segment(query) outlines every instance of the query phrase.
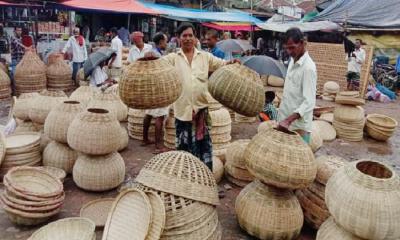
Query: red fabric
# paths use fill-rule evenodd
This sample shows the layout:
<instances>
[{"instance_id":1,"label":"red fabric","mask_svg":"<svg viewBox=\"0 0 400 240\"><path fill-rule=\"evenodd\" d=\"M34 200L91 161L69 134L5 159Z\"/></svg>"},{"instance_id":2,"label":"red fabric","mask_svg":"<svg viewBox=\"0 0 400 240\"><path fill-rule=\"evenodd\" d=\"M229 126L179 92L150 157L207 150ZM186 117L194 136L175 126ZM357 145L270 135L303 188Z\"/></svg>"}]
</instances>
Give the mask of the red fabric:
<instances>
[{"instance_id":1,"label":"red fabric","mask_svg":"<svg viewBox=\"0 0 400 240\"><path fill-rule=\"evenodd\" d=\"M270 119L268 115L262 112L260 113L259 114L260 119L262 119L264 121L269 121Z\"/></svg>"},{"instance_id":2,"label":"red fabric","mask_svg":"<svg viewBox=\"0 0 400 240\"><path fill-rule=\"evenodd\" d=\"M146 7L139 2L135 0L112 0L114 1L106 0L65 0L60 3L66 6L76 8L109 11L117 12L134 13L157 14L159 13L155 11Z\"/></svg>"},{"instance_id":3,"label":"red fabric","mask_svg":"<svg viewBox=\"0 0 400 240\"><path fill-rule=\"evenodd\" d=\"M192 115L193 123L195 126L195 139L199 141L204 139L206 127L206 117L207 111L206 111L203 109L196 114L195 115L194 111Z\"/></svg>"},{"instance_id":4,"label":"red fabric","mask_svg":"<svg viewBox=\"0 0 400 240\"><path fill-rule=\"evenodd\" d=\"M27 47L31 47L33 44L33 38L31 36L27 35L23 35L21 41L23 45Z\"/></svg>"},{"instance_id":5,"label":"red fabric","mask_svg":"<svg viewBox=\"0 0 400 240\"><path fill-rule=\"evenodd\" d=\"M83 46L84 42L84 39L82 35L80 35L75 38L77 38L77 42L78 42L80 46Z\"/></svg>"},{"instance_id":6,"label":"red fabric","mask_svg":"<svg viewBox=\"0 0 400 240\"><path fill-rule=\"evenodd\" d=\"M254 26L252 27L249 25L228 25L224 26L211 23L203 23L202 25L207 27L222 31L252 31L259 30L259 28Z\"/></svg>"}]
</instances>

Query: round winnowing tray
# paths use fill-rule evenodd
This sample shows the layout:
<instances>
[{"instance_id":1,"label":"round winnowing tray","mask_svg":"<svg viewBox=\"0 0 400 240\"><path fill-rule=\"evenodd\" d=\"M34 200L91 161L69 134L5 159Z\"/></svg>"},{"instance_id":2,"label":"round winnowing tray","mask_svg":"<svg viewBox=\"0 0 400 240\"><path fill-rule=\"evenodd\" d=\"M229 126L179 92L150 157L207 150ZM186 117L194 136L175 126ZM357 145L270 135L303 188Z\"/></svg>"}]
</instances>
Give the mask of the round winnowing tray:
<instances>
[{"instance_id":1,"label":"round winnowing tray","mask_svg":"<svg viewBox=\"0 0 400 240\"><path fill-rule=\"evenodd\" d=\"M108 215L111 209L113 203L115 199L113 198L101 198L103 199L99 199L91 201L82 206L80 210L80 217L88 218L92 220L95 223L96 227L104 227L106 223Z\"/></svg>"}]
</instances>

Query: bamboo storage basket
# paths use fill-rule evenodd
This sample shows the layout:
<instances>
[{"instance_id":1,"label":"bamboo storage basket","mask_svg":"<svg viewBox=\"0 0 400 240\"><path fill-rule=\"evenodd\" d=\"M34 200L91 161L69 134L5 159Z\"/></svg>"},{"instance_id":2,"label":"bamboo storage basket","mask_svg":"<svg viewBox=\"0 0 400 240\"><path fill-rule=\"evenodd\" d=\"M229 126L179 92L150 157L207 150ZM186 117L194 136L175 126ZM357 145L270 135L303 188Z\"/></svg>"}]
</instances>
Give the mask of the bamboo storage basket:
<instances>
[{"instance_id":1,"label":"bamboo storage basket","mask_svg":"<svg viewBox=\"0 0 400 240\"><path fill-rule=\"evenodd\" d=\"M289 190L280 189L269 186L262 183L258 180L256 180L248 185L241 191L236 199L235 209L240 226L251 235L261 239L296 239L300 234L301 229L303 225L303 213L300 205L294 194Z\"/></svg>"},{"instance_id":2,"label":"bamboo storage basket","mask_svg":"<svg viewBox=\"0 0 400 240\"><path fill-rule=\"evenodd\" d=\"M49 138L62 143L67 143L67 135L68 129L71 123L77 115L83 111L82 105L77 101L72 101L68 100L61 103L53 108L50 112L46 119L44 126L44 132Z\"/></svg>"},{"instance_id":3,"label":"bamboo storage basket","mask_svg":"<svg viewBox=\"0 0 400 240\"><path fill-rule=\"evenodd\" d=\"M5 71L0 70L0 100L3 100L10 99L11 95L11 81L9 77Z\"/></svg>"},{"instance_id":4,"label":"bamboo storage basket","mask_svg":"<svg viewBox=\"0 0 400 240\"><path fill-rule=\"evenodd\" d=\"M120 124L115 117L108 110L96 108L90 108L77 116L72 122L69 127L67 137L70 147L82 153L96 155L102 155L117 151L120 146Z\"/></svg>"},{"instance_id":5,"label":"bamboo storage basket","mask_svg":"<svg viewBox=\"0 0 400 240\"><path fill-rule=\"evenodd\" d=\"M126 105L122 102L118 95L111 93L104 93L100 92L95 94L93 98L88 104L88 108L102 108L107 110L111 113L114 114L118 121L126 121L127 119L128 109Z\"/></svg>"},{"instance_id":6,"label":"bamboo storage basket","mask_svg":"<svg viewBox=\"0 0 400 240\"><path fill-rule=\"evenodd\" d=\"M348 141L361 141L363 137L363 130L365 121L364 116L364 109L359 106L344 105L340 105L335 108L334 112L334 116L333 125L337 133L337 136Z\"/></svg>"},{"instance_id":7,"label":"bamboo storage basket","mask_svg":"<svg viewBox=\"0 0 400 240\"><path fill-rule=\"evenodd\" d=\"M345 230L335 223L333 217L331 217L328 219L322 224L317 233L316 240L339 240L337 239L344 240L361 240L363 239L356 237L358 236L353 235Z\"/></svg>"},{"instance_id":8,"label":"bamboo storage basket","mask_svg":"<svg viewBox=\"0 0 400 240\"><path fill-rule=\"evenodd\" d=\"M14 78L15 78L16 91L18 95L23 93L38 92L42 90L46 89L46 67L44 63L40 59L38 55L32 51L26 51L23 57L16 67L15 72Z\"/></svg>"},{"instance_id":9,"label":"bamboo storage basket","mask_svg":"<svg viewBox=\"0 0 400 240\"><path fill-rule=\"evenodd\" d=\"M19 96L19 97L15 102L14 108L13 109L13 113L16 118L23 120L29 120L29 112L31 108L31 104L32 104L34 98L39 96L39 93L34 92L32 93L24 93Z\"/></svg>"},{"instance_id":10,"label":"bamboo storage basket","mask_svg":"<svg viewBox=\"0 0 400 240\"><path fill-rule=\"evenodd\" d=\"M128 135L132 138L138 140L143 140L143 121L145 114L145 110L142 110L129 108L128 113ZM152 142L153 141L155 137L155 122L154 118L152 118L150 127L149 132L149 138Z\"/></svg>"},{"instance_id":11,"label":"bamboo storage basket","mask_svg":"<svg viewBox=\"0 0 400 240\"><path fill-rule=\"evenodd\" d=\"M277 127L277 122L275 121L265 121L261 123L260 123L257 129L257 133L264 131L268 131L272 129Z\"/></svg>"},{"instance_id":12,"label":"bamboo storage basket","mask_svg":"<svg viewBox=\"0 0 400 240\"><path fill-rule=\"evenodd\" d=\"M96 90L90 86L81 86L78 88L73 92L71 94L69 98L71 100L80 102L84 107L86 107L88 103L92 100L95 94Z\"/></svg>"},{"instance_id":13,"label":"bamboo storage basket","mask_svg":"<svg viewBox=\"0 0 400 240\"><path fill-rule=\"evenodd\" d=\"M115 188L120 185L123 181L125 176L125 164L123 159L119 153L115 152L107 155L95 156L80 154L78 157L73 168L73 179L76 184L81 188L86 190L95 191L104 191L109 190Z\"/></svg>"},{"instance_id":14,"label":"bamboo storage basket","mask_svg":"<svg viewBox=\"0 0 400 240\"><path fill-rule=\"evenodd\" d=\"M258 133L251 141L248 145L245 151L245 157L248 170L251 174L265 183L278 187L283 188L295 189L307 187L314 179L317 171L317 167L314 161L314 156L309 146L305 144L301 137L297 134L293 133L288 134L274 129Z\"/></svg>"},{"instance_id":15,"label":"bamboo storage basket","mask_svg":"<svg viewBox=\"0 0 400 240\"><path fill-rule=\"evenodd\" d=\"M44 124L47 117L50 111L59 104L68 99L65 93L61 91L56 91L44 90L42 91L41 91L38 97L35 97L31 105L31 107L29 113L29 117L32 121L33 122L39 124Z\"/></svg>"},{"instance_id":16,"label":"bamboo storage basket","mask_svg":"<svg viewBox=\"0 0 400 240\"><path fill-rule=\"evenodd\" d=\"M317 165L317 170L316 181L324 185L326 185L330 177L339 169L344 166L347 161L344 159L340 157L333 155L322 155L318 157L317 157L315 161Z\"/></svg>"},{"instance_id":17,"label":"bamboo storage basket","mask_svg":"<svg viewBox=\"0 0 400 240\"><path fill-rule=\"evenodd\" d=\"M62 169L67 173L72 173L72 170L78 156L78 153L67 145L67 144L60 143L55 141L51 141L46 147L43 152L43 164L44 166L55 167Z\"/></svg>"},{"instance_id":18,"label":"bamboo storage basket","mask_svg":"<svg viewBox=\"0 0 400 240\"><path fill-rule=\"evenodd\" d=\"M366 130L369 135L376 140L381 141L387 141L394 133L395 132L398 125L397 121L394 119L385 115L377 114L369 114L366 119Z\"/></svg>"},{"instance_id":19,"label":"bamboo storage basket","mask_svg":"<svg viewBox=\"0 0 400 240\"><path fill-rule=\"evenodd\" d=\"M226 158L226 163L239 168L247 170L245 157L244 153L245 153L246 148L250 142L250 139L241 139L233 142L230 145L227 149Z\"/></svg>"},{"instance_id":20,"label":"bamboo storage basket","mask_svg":"<svg viewBox=\"0 0 400 240\"><path fill-rule=\"evenodd\" d=\"M113 198L103 198L95 200L94 200L87 203L82 206L80 210L80 217L85 218L87 218L91 220L95 223L96 227L104 227L107 220L108 215L111 209L113 203L115 199Z\"/></svg>"},{"instance_id":21,"label":"bamboo storage basket","mask_svg":"<svg viewBox=\"0 0 400 240\"><path fill-rule=\"evenodd\" d=\"M213 156L213 174L215 179L217 183L219 183L223 176L224 172L224 165L222 161L221 161L219 157L215 156Z\"/></svg>"},{"instance_id":22,"label":"bamboo storage basket","mask_svg":"<svg viewBox=\"0 0 400 240\"><path fill-rule=\"evenodd\" d=\"M130 64L124 72L119 83L119 94L123 102L129 107L139 109L152 109L169 106L173 103L180 97L182 90L182 83L176 71L174 66L170 65L168 62L161 59L155 60L140 60Z\"/></svg>"},{"instance_id":23,"label":"bamboo storage basket","mask_svg":"<svg viewBox=\"0 0 400 240\"><path fill-rule=\"evenodd\" d=\"M263 108L265 101L264 89L261 81L259 75L255 72L242 65L236 64L231 64L220 68L211 75L208 86L209 91L216 100L225 106L232 109L238 113L249 117L256 116Z\"/></svg>"},{"instance_id":24,"label":"bamboo storage basket","mask_svg":"<svg viewBox=\"0 0 400 240\"><path fill-rule=\"evenodd\" d=\"M46 73L48 90L49 89L54 90L64 91L66 92L71 90L72 88L72 70L70 66L65 62L62 60L60 60L48 65Z\"/></svg>"},{"instance_id":25,"label":"bamboo storage basket","mask_svg":"<svg viewBox=\"0 0 400 240\"><path fill-rule=\"evenodd\" d=\"M219 201L217 187L213 174L204 163L190 153L179 151L172 151L157 155L148 161L141 170L136 178L136 181L146 186L154 189L190 199L195 200L214 205L218 205Z\"/></svg>"},{"instance_id":26,"label":"bamboo storage basket","mask_svg":"<svg viewBox=\"0 0 400 240\"><path fill-rule=\"evenodd\" d=\"M400 181L398 176L395 171L388 166L376 161L368 160L360 160L347 164L338 170L329 180L326 186L326 203L331 214L338 224L348 231L362 238L374 240L387 239L400 239L400 213Z\"/></svg>"}]
</instances>

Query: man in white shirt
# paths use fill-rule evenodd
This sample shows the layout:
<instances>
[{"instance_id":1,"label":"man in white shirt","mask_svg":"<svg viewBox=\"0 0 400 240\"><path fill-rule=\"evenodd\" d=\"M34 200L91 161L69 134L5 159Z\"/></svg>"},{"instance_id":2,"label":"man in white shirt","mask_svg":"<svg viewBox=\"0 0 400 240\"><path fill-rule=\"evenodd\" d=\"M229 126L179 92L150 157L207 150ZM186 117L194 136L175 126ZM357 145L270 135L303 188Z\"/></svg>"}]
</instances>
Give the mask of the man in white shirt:
<instances>
[{"instance_id":1,"label":"man in white shirt","mask_svg":"<svg viewBox=\"0 0 400 240\"><path fill-rule=\"evenodd\" d=\"M360 39L356 39L355 46L355 51L353 52L349 58L346 54L346 59L348 60L348 64L347 81L347 89L351 91L354 90L358 90L360 78L361 68L365 60L365 54L366 56L365 50L361 48L361 41Z\"/></svg>"},{"instance_id":2,"label":"man in white shirt","mask_svg":"<svg viewBox=\"0 0 400 240\"><path fill-rule=\"evenodd\" d=\"M279 110L278 120L279 124L278 128L286 131L288 130L295 131L300 134L306 143L310 143L310 136L312 129L313 110L316 103L316 91L317 75L315 63L313 61L306 50L305 45L306 45L303 33L297 28L291 28L286 33L284 40L284 48L291 57L289 64L285 81L282 101Z\"/></svg>"},{"instance_id":3,"label":"man in white shirt","mask_svg":"<svg viewBox=\"0 0 400 240\"><path fill-rule=\"evenodd\" d=\"M135 61L140 58L142 58L146 55L145 54L152 51L152 46L149 44L144 43L143 39L144 37L143 33L138 31L134 32L133 31L132 37L134 44L131 48L129 52L128 58L128 62L131 63Z\"/></svg>"},{"instance_id":4,"label":"man in white shirt","mask_svg":"<svg viewBox=\"0 0 400 240\"><path fill-rule=\"evenodd\" d=\"M72 57L73 67L72 78L76 86L79 86L79 84L76 80L76 76L79 70L79 69L83 67L83 63L86 61L88 56L84 38L81 34L80 36L80 32L79 28L75 28L73 31L73 36L71 36L64 47L62 51L64 55L70 47L72 50Z\"/></svg>"},{"instance_id":5,"label":"man in white shirt","mask_svg":"<svg viewBox=\"0 0 400 240\"><path fill-rule=\"evenodd\" d=\"M115 50L116 54L114 58L112 58L108 66L109 70L110 70L110 74L113 79L116 79L120 77L122 70L122 52L123 44L121 40L118 36L118 32L116 28L111 28L110 32L111 32L112 39L111 44L111 49Z\"/></svg>"}]
</instances>

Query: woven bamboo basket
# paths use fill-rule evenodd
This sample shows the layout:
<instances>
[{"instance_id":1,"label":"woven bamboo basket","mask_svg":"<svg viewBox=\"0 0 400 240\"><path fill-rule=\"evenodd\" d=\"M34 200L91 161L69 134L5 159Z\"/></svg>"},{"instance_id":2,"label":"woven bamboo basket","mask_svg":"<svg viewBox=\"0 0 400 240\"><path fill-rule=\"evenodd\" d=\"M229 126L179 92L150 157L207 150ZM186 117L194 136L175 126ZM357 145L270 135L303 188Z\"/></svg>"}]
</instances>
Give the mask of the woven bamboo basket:
<instances>
[{"instance_id":1,"label":"woven bamboo basket","mask_svg":"<svg viewBox=\"0 0 400 240\"><path fill-rule=\"evenodd\" d=\"M43 124L45 123L46 118L51 110L58 105L64 101L68 99L65 93L61 91L57 91L43 90L38 97L34 98L29 113L29 117L34 123Z\"/></svg>"},{"instance_id":2,"label":"woven bamboo basket","mask_svg":"<svg viewBox=\"0 0 400 240\"><path fill-rule=\"evenodd\" d=\"M213 156L215 156L219 158L220 158L220 159L224 164L226 161L226 154L227 150L226 148L224 149L217 150L213 149ZM230 144L229 145L228 143L226 147L228 148Z\"/></svg>"},{"instance_id":3,"label":"woven bamboo basket","mask_svg":"<svg viewBox=\"0 0 400 240\"><path fill-rule=\"evenodd\" d=\"M55 240L53 239L62 240L69 240L73 239L88 240L92 240L93 235L95 231L95 226L94 222L89 219L85 218L75 217L70 218L65 218L51 223L45 226L34 232L28 240Z\"/></svg>"},{"instance_id":4,"label":"woven bamboo basket","mask_svg":"<svg viewBox=\"0 0 400 240\"><path fill-rule=\"evenodd\" d=\"M210 95L212 94L207 93L206 97L207 97L208 104L208 108L210 112L218 110L222 108L222 104L221 104Z\"/></svg>"},{"instance_id":5,"label":"woven bamboo basket","mask_svg":"<svg viewBox=\"0 0 400 240\"><path fill-rule=\"evenodd\" d=\"M16 67L15 72L14 79L15 77L16 90L17 94L33 92L38 92L46 88L46 67L44 63L40 59L38 55L32 51L27 51L21 60Z\"/></svg>"},{"instance_id":6,"label":"woven bamboo basket","mask_svg":"<svg viewBox=\"0 0 400 240\"><path fill-rule=\"evenodd\" d=\"M218 205L219 203L217 187L213 174L198 158L189 153L181 151L172 151L157 155L148 161L138 174L136 181L148 187L179 196L195 200L214 205Z\"/></svg>"},{"instance_id":7,"label":"woven bamboo basket","mask_svg":"<svg viewBox=\"0 0 400 240\"><path fill-rule=\"evenodd\" d=\"M322 224L317 233L316 240L339 240L337 239L344 240L361 240L363 239L356 237L358 236L353 235L342 228L334 221L333 217L330 217Z\"/></svg>"},{"instance_id":8,"label":"woven bamboo basket","mask_svg":"<svg viewBox=\"0 0 400 240\"><path fill-rule=\"evenodd\" d=\"M320 198L309 191L305 189L306 190L298 190L296 191L296 195L303 210L304 214L304 218L308 225L315 229L318 229L325 220L330 217L329 211L328 210L325 204L323 199L320 199Z\"/></svg>"},{"instance_id":9,"label":"woven bamboo basket","mask_svg":"<svg viewBox=\"0 0 400 240\"><path fill-rule=\"evenodd\" d=\"M60 208L62 204L62 202L54 204L49 204L45 206L28 206L20 204L18 204L8 200L8 198L3 195L0 197L2 202L9 207L13 208L20 211L24 211L30 213L41 213L54 210Z\"/></svg>"},{"instance_id":10,"label":"woven bamboo basket","mask_svg":"<svg viewBox=\"0 0 400 240\"><path fill-rule=\"evenodd\" d=\"M61 60L51 64L47 67L46 75L47 77L47 83L48 89L55 90L64 91L68 92L67 91L71 90L72 86L72 70L69 65L65 62Z\"/></svg>"},{"instance_id":11,"label":"woven bamboo basket","mask_svg":"<svg viewBox=\"0 0 400 240\"><path fill-rule=\"evenodd\" d=\"M333 81L328 81L324 83L323 87L323 91L324 93L335 94L335 95L340 91L340 87L338 83Z\"/></svg>"},{"instance_id":12,"label":"woven bamboo basket","mask_svg":"<svg viewBox=\"0 0 400 240\"><path fill-rule=\"evenodd\" d=\"M19 121L21 122L17 122L17 126L14 132L14 133L29 132L33 132L37 131L32 122L30 121Z\"/></svg>"},{"instance_id":13,"label":"woven bamboo basket","mask_svg":"<svg viewBox=\"0 0 400 240\"><path fill-rule=\"evenodd\" d=\"M348 231L362 238L369 239L400 239L400 223L398 220L400 216L400 180L396 172L386 165L377 161L367 160L360 160L347 164L338 170L329 180L326 186L326 203L330 212L338 224Z\"/></svg>"},{"instance_id":14,"label":"woven bamboo basket","mask_svg":"<svg viewBox=\"0 0 400 240\"><path fill-rule=\"evenodd\" d=\"M333 125L339 138L349 141L354 141L354 142L358 141L362 141L363 137L363 133L364 123L363 119L361 122L354 124L356 125L345 123L344 123L334 120Z\"/></svg>"},{"instance_id":15,"label":"woven bamboo basket","mask_svg":"<svg viewBox=\"0 0 400 240\"><path fill-rule=\"evenodd\" d=\"M274 129L272 130L259 133L254 137L248 145L245 151L245 157L248 170L251 174L265 183L270 184L277 187L293 189L304 188L308 186L314 179L317 171L317 167L314 161L314 156L309 146L304 143L300 136L294 133L287 134Z\"/></svg>"},{"instance_id":16,"label":"woven bamboo basket","mask_svg":"<svg viewBox=\"0 0 400 240\"><path fill-rule=\"evenodd\" d=\"M3 210L7 213L9 220L13 223L18 225L29 226L33 226L41 224L47 221L53 216L59 213L61 209L62 208L58 208L54 210L42 213L31 213L23 211L10 207L6 205L3 205Z\"/></svg>"},{"instance_id":17,"label":"woven bamboo basket","mask_svg":"<svg viewBox=\"0 0 400 240\"><path fill-rule=\"evenodd\" d=\"M230 176L238 180L244 181L246 182L250 182L254 180L254 178L248 170L246 169L239 168L234 166L229 162L228 161L225 165L225 172Z\"/></svg>"},{"instance_id":18,"label":"woven bamboo basket","mask_svg":"<svg viewBox=\"0 0 400 240\"><path fill-rule=\"evenodd\" d=\"M67 135L68 129L70 125L73 120L79 113L83 111L83 107L80 103L76 101L72 101L68 100L61 103L53 108L48 115L45 122L44 127L44 133L50 138L56 141L63 143L67 143Z\"/></svg>"},{"instance_id":19,"label":"woven bamboo basket","mask_svg":"<svg viewBox=\"0 0 400 240\"><path fill-rule=\"evenodd\" d=\"M317 165L317 170L316 181L324 185L326 185L330 177L339 169L344 166L347 161L344 159L338 156L332 155L322 155L317 157L315 161Z\"/></svg>"},{"instance_id":20,"label":"woven bamboo basket","mask_svg":"<svg viewBox=\"0 0 400 240\"><path fill-rule=\"evenodd\" d=\"M69 98L71 100L80 102L82 105L86 107L88 103L92 100L95 94L96 90L93 88L89 86L81 86L78 88L73 92L71 94Z\"/></svg>"},{"instance_id":21,"label":"woven bamboo basket","mask_svg":"<svg viewBox=\"0 0 400 240\"><path fill-rule=\"evenodd\" d=\"M97 155L102 155L117 151L120 146L120 125L115 116L104 109L94 108L90 108L77 116L70 125L67 136L68 142L71 148L83 153Z\"/></svg>"},{"instance_id":22,"label":"woven bamboo basket","mask_svg":"<svg viewBox=\"0 0 400 240\"><path fill-rule=\"evenodd\" d=\"M152 209L150 201L146 194L139 190L128 190L119 194L112 207L105 226L102 240L113 239L125 240L129 239L145 239L149 231L152 215Z\"/></svg>"},{"instance_id":23,"label":"woven bamboo basket","mask_svg":"<svg viewBox=\"0 0 400 240\"><path fill-rule=\"evenodd\" d=\"M41 135L40 144L40 148L42 153L47 146L52 140L49 138L47 134L46 134L41 130L40 131Z\"/></svg>"},{"instance_id":24,"label":"woven bamboo basket","mask_svg":"<svg viewBox=\"0 0 400 240\"><path fill-rule=\"evenodd\" d=\"M244 154L246 148L249 143L250 143L250 139L241 139L231 143L227 149L226 157L226 161L227 165L228 163L235 167L247 170L245 157Z\"/></svg>"},{"instance_id":25,"label":"woven bamboo basket","mask_svg":"<svg viewBox=\"0 0 400 240\"><path fill-rule=\"evenodd\" d=\"M46 147L43 152L43 165L45 166L54 167L62 169L67 173L72 173L72 170L78 156L78 153L67 145L67 144L60 143L55 141L51 141Z\"/></svg>"},{"instance_id":26,"label":"woven bamboo basket","mask_svg":"<svg viewBox=\"0 0 400 240\"><path fill-rule=\"evenodd\" d=\"M15 103L13 110L13 113L16 118L23 120L29 120L29 112L34 98L39 96L39 94L35 92L33 93L25 93L21 94Z\"/></svg>"},{"instance_id":27,"label":"woven bamboo basket","mask_svg":"<svg viewBox=\"0 0 400 240\"><path fill-rule=\"evenodd\" d=\"M80 210L80 217L85 218L87 218L91 220L95 223L96 227L104 227L107 220L108 215L111 209L113 203L115 199L113 198L103 198L95 200L94 200L87 203L82 206Z\"/></svg>"},{"instance_id":28,"label":"woven bamboo basket","mask_svg":"<svg viewBox=\"0 0 400 240\"><path fill-rule=\"evenodd\" d=\"M143 60L137 61L129 65L124 72L119 83L119 94L123 102L130 107L140 109L152 109L169 106L177 100L181 94L182 90L182 83L174 67L164 60L159 59L155 60Z\"/></svg>"},{"instance_id":29,"label":"woven bamboo basket","mask_svg":"<svg viewBox=\"0 0 400 240\"><path fill-rule=\"evenodd\" d=\"M11 81L9 77L6 72L0 70L0 100L2 100L9 99L11 96Z\"/></svg>"},{"instance_id":30,"label":"woven bamboo basket","mask_svg":"<svg viewBox=\"0 0 400 240\"><path fill-rule=\"evenodd\" d=\"M60 168L47 166L42 166L44 167L37 167L40 169L44 170L57 179L58 179L63 183L65 179L66 175L66 172L64 170Z\"/></svg>"},{"instance_id":31,"label":"woven bamboo basket","mask_svg":"<svg viewBox=\"0 0 400 240\"><path fill-rule=\"evenodd\" d=\"M257 131L258 133L263 131L267 131L272 129L276 127L277 127L277 122L272 120L273 121L265 121L259 124L258 129L257 127Z\"/></svg>"},{"instance_id":32,"label":"woven bamboo basket","mask_svg":"<svg viewBox=\"0 0 400 240\"><path fill-rule=\"evenodd\" d=\"M310 137L310 141L309 145L311 149L314 153L320 149L318 148L321 148L323 144L323 139L319 130L314 124L312 127L312 131Z\"/></svg>"},{"instance_id":33,"label":"woven bamboo basket","mask_svg":"<svg viewBox=\"0 0 400 240\"><path fill-rule=\"evenodd\" d=\"M366 126L366 130L369 136L374 139L378 141L386 141L392 136L394 132L384 132L379 130L374 127L370 126L372 125L367 124Z\"/></svg>"},{"instance_id":34,"label":"woven bamboo basket","mask_svg":"<svg viewBox=\"0 0 400 240\"><path fill-rule=\"evenodd\" d=\"M269 86L278 87L283 87L284 85L285 80L282 78L271 75L268 78L268 84Z\"/></svg>"},{"instance_id":35,"label":"woven bamboo basket","mask_svg":"<svg viewBox=\"0 0 400 240\"><path fill-rule=\"evenodd\" d=\"M232 64L220 68L211 75L208 87L210 93L218 102L240 114L250 117L255 116L261 111L264 105L265 101L264 89L261 81L259 75L246 67L238 64Z\"/></svg>"},{"instance_id":36,"label":"woven bamboo basket","mask_svg":"<svg viewBox=\"0 0 400 240\"><path fill-rule=\"evenodd\" d=\"M228 126L230 125L232 121L231 120L230 115L228 110L224 108L220 108L220 109L212 111L209 112L213 128L217 127L221 127Z\"/></svg>"},{"instance_id":37,"label":"woven bamboo basket","mask_svg":"<svg viewBox=\"0 0 400 240\"><path fill-rule=\"evenodd\" d=\"M339 95L340 96L336 96L335 101L336 103L341 104L347 105L358 106L365 105L365 99L360 98L356 97L350 97Z\"/></svg>"},{"instance_id":38,"label":"woven bamboo basket","mask_svg":"<svg viewBox=\"0 0 400 240\"><path fill-rule=\"evenodd\" d=\"M88 103L88 108L102 108L107 110L113 114L114 114L118 121L126 121L127 119L128 109L126 105L122 102L118 95L116 95L112 93L104 93L98 92L100 93L95 94L93 99Z\"/></svg>"},{"instance_id":39,"label":"woven bamboo basket","mask_svg":"<svg viewBox=\"0 0 400 240\"><path fill-rule=\"evenodd\" d=\"M119 153L114 152L110 154L102 156L94 156L82 154L79 155L73 168L73 179L76 184L81 188L86 190L95 191L104 191L109 190L115 188L120 185L123 181L125 176L125 164L123 159Z\"/></svg>"},{"instance_id":40,"label":"woven bamboo basket","mask_svg":"<svg viewBox=\"0 0 400 240\"><path fill-rule=\"evenodd\" d=\"M59 61L63 61L64 59L64 55L61 53L53 53L49 54L49 55L47 59L47 64L50 65L55 63Z\"/></svg>"},{"instance_id":41,"label":"woven bamboo basket","mask_svg":"<svg viewBox=\"0 0 400 240\"><path fill-rule=\"evenodd\" d=\"M121 127L120 133L121 131L120 140L120 145L118 151L122 151L123 150L128 146L129 142L129 138L127 130L122 126Z\"/></svg>"},{"instance_id":42,"label":"woven bamboo basket","mask_svg":"<svg viewBox=\"0 0 400 240\"><path fill-rule=\"evenodd\" d=\"M367 117L367 121L374 125L378 126L376 127L381 127L389 130L394 129L398 126L398 122L395 119L385 115L379 114L369 114Z\"/></svg>"},{"instance_id":43,"label":"woven bamboo basket","mask_svg":"<svg viewBox=\"0 0 400 240\"><path fill-rule=\"evenodd\" d=\"M313 130L313 131L316 130L320 136L323 141L332 141L336 139L336 131L332 125L328 122L320 120L316 120L312 122Z\"/></svg>"},{"instance_id":44,"label":"woven bamboo basket","mask_svg":"<svg viewBox=\"0 0 400 240\"><path fill-rule=\"evenodd\" d=\"M245 187L253 181L247 181L238 179L231 176L228 172L229 171L225 171L224 174L225 178L231 183L239 187L243 188Z\"/></svg>"},{"instance_id":45,"label":"woven bamboo basket","mask_svg":"<svg viewBox=\"0 0 400 240\"><path fill-rule=\"evenodd\" d=\"M59 204L63 202L65 198L65 193L63 192L62 194L55 198L38 199L34 200L28 199L32 197L30 197L19 192L11 188L6 188L2 195L2 197L3 197L9 201L18 204L23 205L27 207L46 207L46 206Z\"/></svg>"},{"instance_id":46,"label":"woven bamboo basket","mask_svg":"<svg viewBox=\"0 0 400 240\"><path fill-rule=\"evenodd\" d=\"M360 97L360 93L357 91L341 91L343 92L339 92L338 95L339 96L353 97L355 98Z\"/></svg>"},{"instance_id":47,"label":"woven bamboo basket","mask_svg":"<svg viewBox=\"0 0 400 240\"><path fill-rule=\"evenodd\" d=\"M1 131L0 134L0 167L5 157L6 153L6 139L3 133Z\"/></svg>"},{"instance_id":48,"label":"woven bamboo basket","mask_svg":"<svg viewBox=\"0 0 400 240\"><path fill-rule=\"evenodd\" d=\"M235 209L240 226L251 235L261 239L296 239L300 234L301 229L303 225L303 213L300 205L294 194L289 190L278 189L264 184L257 180L248 185L241 191L236 199Z\"/></svg>"},{"instance_id":49,"label":"woven bamboo basket","mask_svg":"<svg viewBox=\"0 0 400 240\"><path fill-rule=\"evenodd\" d=\"M224 172L224 165L222 161L221 161L219 157L213 156L213 174L216 181L218 183L220 182L223 176Z\"/></svg>"},{"instance_id":50,"label":"woven bamboo basket","mask_svg":"<svg viewBox=\"0 0 400 240\"><path fill-rule=\"evenodd\" d=\"M334 119L341 122L350 123L360 122L364 117L364 110L362 107L358 107L347 105L340 105L336 107L335 106L334 115Z\"/></svg>"}]
</instances>

